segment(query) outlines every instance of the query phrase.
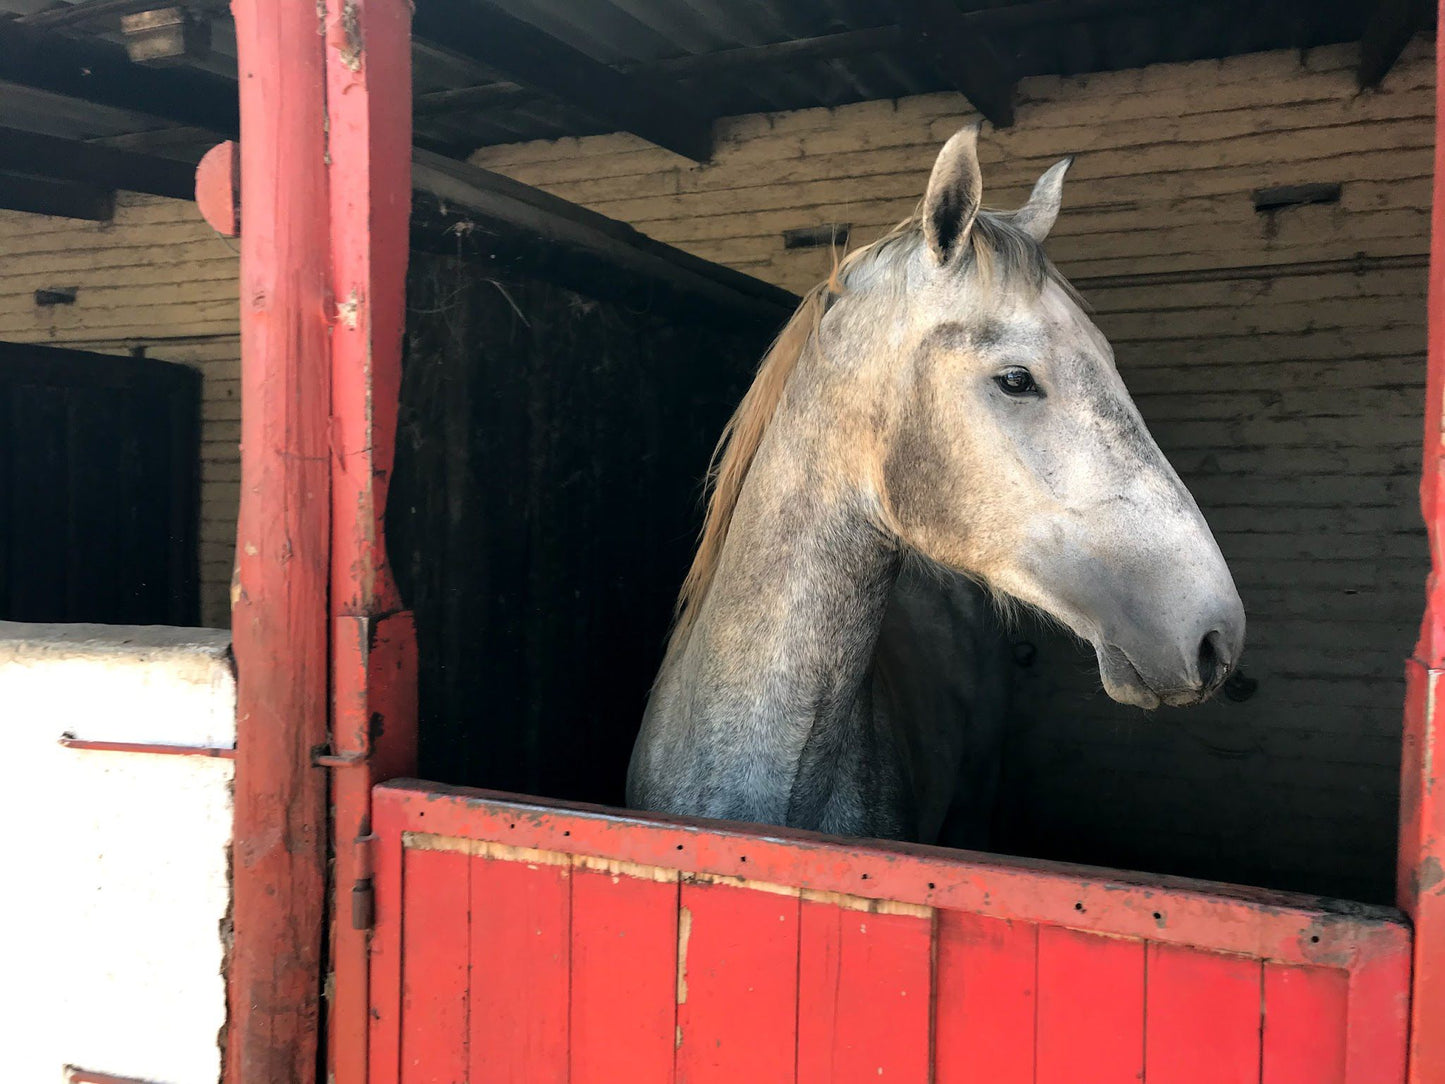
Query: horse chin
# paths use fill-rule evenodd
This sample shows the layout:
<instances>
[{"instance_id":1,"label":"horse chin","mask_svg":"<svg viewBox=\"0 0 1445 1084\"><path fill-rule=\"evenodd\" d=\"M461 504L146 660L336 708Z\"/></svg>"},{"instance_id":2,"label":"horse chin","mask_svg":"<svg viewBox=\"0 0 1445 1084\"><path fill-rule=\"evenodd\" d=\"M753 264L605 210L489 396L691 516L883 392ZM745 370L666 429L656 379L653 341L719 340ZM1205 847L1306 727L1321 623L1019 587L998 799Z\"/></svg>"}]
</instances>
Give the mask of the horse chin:
<instances>
[{"instance_id":1,"label":"horse chin","mask_svg":"<svg viewBox=\"0 0 1445 1084\"><path fill-rule=\"evenodd\" d=\"M1099 642L1094 645L1104 688L1108 695L1117 702L1147 710L1153 710L1161 705L1161 697L1144 680L1137 669L1122 650L1108 643Z\"/></svg>"}]
</instances>

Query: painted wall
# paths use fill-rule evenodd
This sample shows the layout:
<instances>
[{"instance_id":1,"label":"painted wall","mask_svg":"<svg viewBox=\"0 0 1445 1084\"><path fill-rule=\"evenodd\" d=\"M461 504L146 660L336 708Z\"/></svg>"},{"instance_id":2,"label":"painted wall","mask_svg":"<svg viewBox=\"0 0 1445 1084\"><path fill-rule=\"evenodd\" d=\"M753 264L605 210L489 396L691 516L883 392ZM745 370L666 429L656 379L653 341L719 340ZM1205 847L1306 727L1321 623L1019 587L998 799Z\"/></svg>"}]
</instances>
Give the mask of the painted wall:
<instances>
[{"instance_id":1,"label":"painted wall","mask_svg":"<svg viewBox=\"0 0 1445 1084\"><path fill-rule=\"evenodd\" d=\"M97 223L0 210L0 340L41 343L119 354L140 348L154 358L191 365L203 374L200 553L202 624L214 627L227 626L239 487L238 447L239 431L238 255L233 242L218 236L204 223L192 202L121 193L113 222ZM43 306L35 303L35 290L78 286L73 305Z\"/></svg>"},{"instance_id":2,"label":"painted wall","mask_svg":"<svg viewBox=\"0 0 1445 1084\"><path fill-rule=\"evenodd\" d=\"M213 1084L219 1079L226 1010L223 966L229 934L230 761L216 758L79 750L57 744L63 733L94 740L233 746L235 696L227 633L155 627L0 625L0 728L5 743L5 785L0 788L0 822L9 826L0 913L7 936L0 939L1 1080L20 1082L59 1081L65 1065L168 1084Z\"/></svg>"},{"instance_id":3,"label":"painted wall","mask_svg":"<svg viewBox=\"0 0 1445 1084\"><path fill-rule=\"evenodd\" d=\"M1034 666L1018 670L1020 702L1012 727L1003 846L1032 854L1381 899L1392 895L1403 663L1418 625L1427 553L1416 504L1425 350L1425 297L1433 144L1433 51L1417 40L1378 92L1356 92L1354 47L1266 54L1079 77L1024 80L1014 128L982 133L985 202L1015 207L1042 170L1067 153L1077 155L1049 251L1091 301L1145 418L1199 500L1235 572L1251 621L1245 670L1261 684L1252 700L1144 716L1102 696L1093 659L1062 638L1030 626L1018 632L1039 650ZM623 135L488 148L475 161L631 223L653 236L800 291L821 278L831 262L826 250L784 250L782 230L844 222L861 243L912 211L940 142L975 116L957 94L720 121L715 160L699 167ZM1257 214L1250 194L1256 187L1340 181L1341 202ZM1357 267L1327 262L1366 257Z\"/></svg>"},{"instance_id":4,"label":"painted wall","mask_svg":"<svg viewBox=\"0 0 1445 1084\"><path fill-rule=\"evenodd\" d=\"M1378 92L1356 93L1351 46L1021 83L1017 125L982 139L987 201L1015 205L1041 170L1066 153L1078 155L1050 251L1091 300L1146 419L1198 497L1235 571L1252 623L1246 669L1261 685L1251 701L1141 718L1100 697L1091 660L1065 641L1029 627L1019 633L1039 648L1038 662L1020 675L1004 840L1013 850L1383 899L1391 895L1402 669L1418 620L1427 555L1415 505L1425 349L1424 304L1433 139L1434 55L1417 40ZM625 135L489 148L476 161L628 222L662 240L799 290L827 272L827 252L783 249L783 229L847 221L862 242L912 210L940 141L975 116L956 94L721 120L715 161L699 167ZM225 623L237 497L236 254L184 202L123 198L114 224L94 225L0 212L0 337L111 349L138 346L205 371L202 558L205 621ZM1341 181L1342 201L1262 215L1252 209L1254 187ZM35 288L80 285L76 306L42 309L33 302ZM1363 256L1360 269L1268 270Z\"/></svg>"}]
</instances>

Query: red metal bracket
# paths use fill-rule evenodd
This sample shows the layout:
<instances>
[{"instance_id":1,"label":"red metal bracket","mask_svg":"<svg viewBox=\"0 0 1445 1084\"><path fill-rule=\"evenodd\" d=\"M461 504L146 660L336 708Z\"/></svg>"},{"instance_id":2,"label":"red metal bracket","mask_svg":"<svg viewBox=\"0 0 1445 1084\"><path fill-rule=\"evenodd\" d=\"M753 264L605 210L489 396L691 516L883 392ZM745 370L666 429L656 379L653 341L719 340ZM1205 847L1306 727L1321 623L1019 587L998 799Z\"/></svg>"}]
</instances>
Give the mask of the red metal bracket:
<instances>
[{"instance_id":1,"label":"red metal bracket","mask_svg":"<svg viewBox=\"0 0 1445 1084\"><path fill-rule=\"evenodd\" d=\"M358 766L363 766L370 760L370 750L364 750L339 753L318 753L312 758L315 766L335 769Z\"/></svg>"},{"instance_id":2,"label":"red metal bracket","mask_svg":"<svg viewBox=\"0 0 1445 1084\"><path fill-rule=\"evenodd\" d=\"M153 1082L141 1078L117 1075L93 1071L67 1066L65 1070L65 1078L66 1084L153 1084Z\"/></svg>"},{"instance_id":3,"label":"red metal bracket","mask_svg":"<svg viewBox=\"0 0 1445 1084\"><path fill-rule=\"evenodd\" d=\"M64 733L57 742L63 747L84 750L106 751L162 755L198 756L234 760L236 754L235 747L198 746L158 743L142 743L79 739L68 733Z\"/></svg>"}]
</instances>

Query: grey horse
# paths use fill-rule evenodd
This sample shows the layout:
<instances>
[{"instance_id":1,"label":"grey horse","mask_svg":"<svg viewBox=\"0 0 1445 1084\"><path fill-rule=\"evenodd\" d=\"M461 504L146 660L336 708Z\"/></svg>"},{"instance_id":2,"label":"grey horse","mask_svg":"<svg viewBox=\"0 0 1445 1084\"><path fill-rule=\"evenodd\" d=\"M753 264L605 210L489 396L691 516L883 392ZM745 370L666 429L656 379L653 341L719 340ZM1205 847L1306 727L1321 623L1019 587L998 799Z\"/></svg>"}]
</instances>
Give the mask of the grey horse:
<instances>
[{"instance_id":1,"label":"grey horse","mask_svg":"<svg viewBox=\"0 0 1445 1084\"><path fill-rule=\"evenodd\" d=\"M1115 700L1147 709L1200 702L1219 688L1242 650L1246 618L1232 578L1199 508L1146 429L1115 367L1112 349L1040 247L1059 211L1066 160L1042 175L1026 205L1012 214L982 210L976 129L968 128L941 148L917 215L843 261L830 280L811 291L769 353L720 441L703 535L679 602L679 616L634 749L628 777L628 803L642 809L813 829L843 835L935 841L951 805L976 818L986 815L988 759L997 746L1006 668L990 605L1023 603L1047 614L1094 647L1104 688Z\"/></svg>"}]
</instances>

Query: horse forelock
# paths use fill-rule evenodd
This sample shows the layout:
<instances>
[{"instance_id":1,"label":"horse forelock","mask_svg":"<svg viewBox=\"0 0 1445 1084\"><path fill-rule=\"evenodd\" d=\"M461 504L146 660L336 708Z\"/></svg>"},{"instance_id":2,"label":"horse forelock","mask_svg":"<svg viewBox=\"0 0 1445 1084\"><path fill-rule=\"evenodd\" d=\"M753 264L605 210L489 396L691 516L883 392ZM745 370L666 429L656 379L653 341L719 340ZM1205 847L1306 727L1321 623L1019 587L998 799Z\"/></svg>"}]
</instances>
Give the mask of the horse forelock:
<instances>
[{"instance_id":1,"label":"horse forelock","mask_svg":"<svg viewBox=\"0 0 1445 1084\"><path fill-rule=\"evenodd\" d=\"M788 379L813 341L830 303L873 275L895 279L908 258L924 241L918 212L876 239L836 260L829 278L808 291L765 355L752 384L721 433L711 459L705 485L706 509L698 546L678 597L668 654L684 643L713 581L743 485L783 395ZM1082 300L1049 260L1036 240L1011 223L1008 213L984 210L979 213L970 232L968 249L955 261L959 274L973 276L998 288L1037 296L1046 281L1055 281L1081 306Z\"/></svg>"}]
</instances>

